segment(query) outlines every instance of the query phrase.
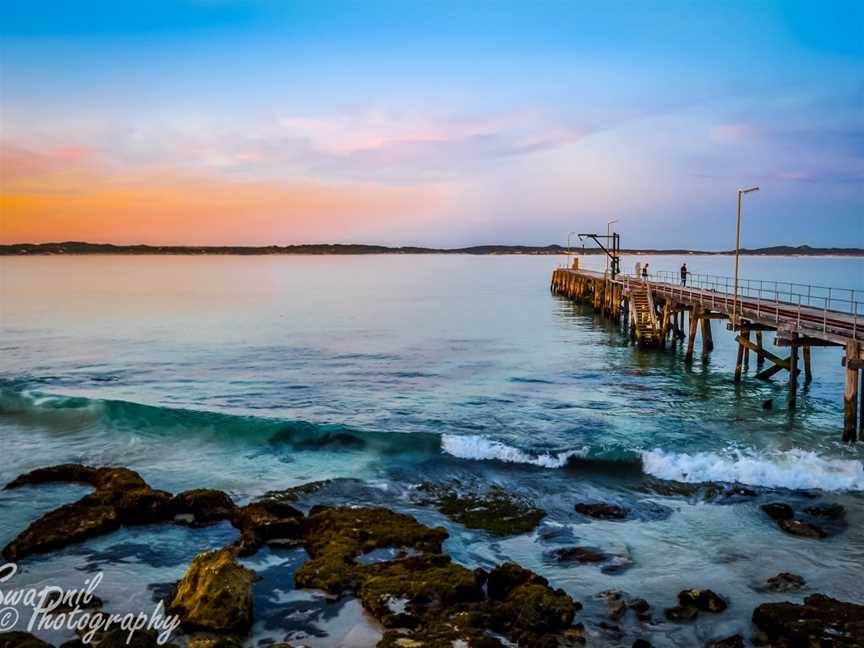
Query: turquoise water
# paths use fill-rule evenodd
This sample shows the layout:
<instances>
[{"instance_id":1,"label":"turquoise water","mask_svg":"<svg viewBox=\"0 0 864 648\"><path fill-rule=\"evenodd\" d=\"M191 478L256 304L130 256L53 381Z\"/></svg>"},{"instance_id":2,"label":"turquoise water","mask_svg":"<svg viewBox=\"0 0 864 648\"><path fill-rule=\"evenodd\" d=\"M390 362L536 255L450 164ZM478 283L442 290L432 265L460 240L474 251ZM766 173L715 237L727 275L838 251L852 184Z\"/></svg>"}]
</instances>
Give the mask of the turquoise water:
<instances>
[{"instance_id":1,"label":"turquoise water","mask_svg":"<svg viewBox=\"0 0 864 648\"><path fill-rule=\"evenodd\" d=\"M587 605L582 615L596 646L627 643L597 628L603 608L595 593L620 588L652 602L658 624L621 627L626 638L649 637L656 646L692 646L712 637L749 631L750 612L761 601L804 597L759 593L755 585L782 570L801 573L815 591L864 603L864 447L840 444L843 384L838 349L813 349L814 382L801 392L796 413L787 412L785 384L752 381L731 383L736 353L731 334L714 322L715 352L686 365L681 347L664 352L636 350L617 326L549 292L551 272L563 259L548 257L397 256L315 257L62 257L0 258L0 432L4 441L0 482L35 467L70 461L133 467L155 487L174 491L201 486L225 489L239 501L312 480L335 478L334 484L301 504L378 502L450 529L447 550L466 566L487 566L509 558L541 573ZM190 529L157 527L120 532L22 564L21 581L75 580L83 567L97 565L106 572L102 596L115 608L140 610L202 550L231 538L231 528ZM250 645L268 637L316 646L374 646L377 630L354 602L328 603L314 593L294 591L291 576L303 553L267 551L249 562L279 594L258 585L256 607L264 611ZM495 483L535 501L549 513L538 532L501 540L467 529L416 503L411 489L422 480L453 481L481 489ZM864 261L856 258L743 258L742 276L864 289ZM822 542L784 536L759 510L759 504L778 498L803 502L807 497L846 505L847 528ZM3 545L38 514L81 495L76 487L0 491ZM658 622L678 589L709 586L732 600L729 612L684 626ZM664 482L742 482L760 490L757 500L732 503L705 502L699 495L662 495ZM548 552L563 543L598 547L633 565L613 575L592 566L566 567L548 561ZM635 508L632 522L587 522L572 510L578 501L610 501ZM729 257L688 257L691 272L732 274ZM680 258L650 258L652 269L678 269Z\"/></svg>"}]
</instances>

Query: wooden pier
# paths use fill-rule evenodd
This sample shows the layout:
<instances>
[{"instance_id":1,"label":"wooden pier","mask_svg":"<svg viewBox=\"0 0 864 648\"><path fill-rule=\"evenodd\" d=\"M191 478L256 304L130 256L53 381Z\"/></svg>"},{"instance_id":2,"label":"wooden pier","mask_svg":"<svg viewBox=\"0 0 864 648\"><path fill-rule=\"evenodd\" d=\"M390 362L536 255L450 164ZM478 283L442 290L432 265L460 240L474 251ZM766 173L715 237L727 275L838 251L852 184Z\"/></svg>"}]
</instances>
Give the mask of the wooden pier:
<instances>
[{"instance_id":1,"label":"wooden pier","mask_svg":"<svg viewBox=\"0 0 864 648\"><path fill-rule=\"evenodd\" d=\"M757 364L756 378L767 380L784 371L788 382L790 409L796 409L799 377L803 369L805 383L812 381L811 348L833 346L844 348L843 368L845 375L843 440L851 442L864 438L864 376L858 377L864 370L864 317L861 313L864 292L776 282L740 280L737 293L728 278L708 275L688 275L687 287L672 273L660 272L646 280L624 275L612 279L607 273L558 267L553 274L551 288L554 293L591 306L603 315L626 324L633 340L642 347L663 349L673 340L686 340L686 361L693 361L697 337L701 337L701 355L706 356L714 350L712 321L725 320L727 329L735 333L738 345L734 382L740 381L753 353ZM764 333L774 333L774 345L789 349L787 358L781 357L766 349Z\"/></svg>"}]
</instances>

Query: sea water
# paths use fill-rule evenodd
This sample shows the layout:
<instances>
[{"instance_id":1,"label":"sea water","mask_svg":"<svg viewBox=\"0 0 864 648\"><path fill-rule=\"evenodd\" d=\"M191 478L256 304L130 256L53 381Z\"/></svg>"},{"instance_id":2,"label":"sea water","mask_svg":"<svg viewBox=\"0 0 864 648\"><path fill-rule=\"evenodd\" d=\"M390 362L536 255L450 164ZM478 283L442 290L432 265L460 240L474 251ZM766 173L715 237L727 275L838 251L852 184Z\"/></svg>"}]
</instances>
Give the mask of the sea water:
<instances>
[{"instance_id":1,"label":"sea water","mask_svg":"<svg viewBox=\"0 0 864 648\"><path fill-rule=\"evenodd\" d=\"M271 491L326 478L334 482L298 504L373 504L393 507L450 530L445 549L466 567L487 567L510 560L536 571L586 605L580 614L593 645L623 645L645 636L656 646L691 646L739 631L749 637L751 609L763 601L800 599L812 591L864 604L864 447L841 444L843 374L839 349L813 349L813 383L801 389L797 411L787 411L784 374L772 383L754 380L755 360L742 384L732 383L737 346L722 322L714 322L715 351L686 364L681 345L665 351L641 350L632 345L621 327L548 291L552 270L566 259L547 256L379 255L371 256L108 256L0 258L0 482L33 468L66 462L129 466L155 487L173 491L202 487L224 489L240 504ZM100 594L109 612L150 610L198 552L230 543L237 533L227 523L202 529L163 525L127 529L21 563L16 583L75 585L85 574L104 571ZM287 640L310 646L374 646L381 631L351 598L335 602L293 587L293 572L306 558L302 550L265 550L245 562L264 577L255 586L256 625L250 643ZM534 502L548 513L533 533L498 539L463 527L417 501L414 488L423 480L482 490L493 484ZM742 276L864 289L864 260L847 258L742 257ZM843 531L819 542L782 534L758 507L773 500L841 503L848 510ZM37 516L88 491L78 486L56 485L0 492L0 543L5 544ZM709 586L732 602L728 611L685 625L663 622L662 608L673 605L678 590ZM620 635L600 627L606 605L595 594L613 588L649 600L657 623L639 626L632 619L620 624ZM555 547L594 546L630 568L610 574L595 565L560 565L549 557ZM645 257L653 270L676 270L685 259L691 272L732 275L731 257ZM591 523L573 510L575 502L612 502L634 509L634 520ZM744 483L760 494L741 501L709 498L675 484ZM805 576L809 590L781 595L759 591L766 577L788 570ZM603 258L585 257L582 263L602 270ZM628 256L621 265L628 272L636 259Z\"/></svg>"}]
</instances>

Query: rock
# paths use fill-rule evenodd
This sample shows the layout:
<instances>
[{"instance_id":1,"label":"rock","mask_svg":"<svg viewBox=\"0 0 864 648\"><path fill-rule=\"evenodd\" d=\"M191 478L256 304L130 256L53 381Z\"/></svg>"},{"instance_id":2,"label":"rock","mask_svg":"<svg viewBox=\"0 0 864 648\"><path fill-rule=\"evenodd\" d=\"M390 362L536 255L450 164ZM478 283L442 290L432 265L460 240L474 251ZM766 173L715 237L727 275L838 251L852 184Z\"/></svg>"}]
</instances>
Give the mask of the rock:
<instances>
[{"instance_id":1,"label":"rock","mask_svg":"<svg viewBox=\"0 0 864 648\"><path fill-rule=\"evenodd\" d=\"M619 591L611 590L598 593L598 596L606 601L607 606L610 617L616 621L620 620L623 617L627 610L627 605L624 599L623 593Z\"/></svg>"},{"instance_id":2,"label":"rock","mask_svg":"<svg viewBox=\"0 0 864 648\"><path fill-rule=\"evenodd\" d=\"M22 475L5 487L10 488L50 482L84 482L92 485L96 490L74 502L51 511L32 523L3 549L3 556L10 561L18 561L31 554L48 552L93 537L111 532L123 525L136 525L164 521L170 517L169 503L172 496L167 492L153 489L134 471L124 468L93 468L76 464L63 465L40 469Z\"/></svg>"},{"instance_id":3,"label":"rock","mask_svg":"<svg viewBox=\"0 0 864 648\"><path fill-rule=\"evenodd\" d=\"M0 648L54 648L50 645L30 633L17 631L10 631L6 632L0 632Z\"/></svg>"},{"instance_id":4,"label":"rock","mask_svg":"<svg viewBox=\"0 0 864 648\"><path fill-rule=\"evenodd\" d=\"M91 484L98 469L78 464L64 464L55 466L37 469L19 476L3 488L11 489L27 485L35 485L56 482L80 483Z\"/></svg>"},{"instance_id":5,"label":"rock","mask_svg":"<svg viewBox=\"0 0 864 648\"><path fill-rule=\"evenodd\" d=\"M266 542L284 541L289 545L303 543L303 513L283 501L265 499L248 505L236 510L232 518L232 524L241 531L241 536L234 545L239 555L244 556L253 554Z\"/></svg>"},{"instance_id":6,"label":"rock","mask_svg":"<svg viewBox=\"0 0 864 648\"><path fill-rule=\"evenodd\" d=\"M825 532L815 525L805 521L796 519L783 519L778 522L778 526L786 533L800 537L817 539L826 537Z\"/></svg>"},{"instance_id":7,"label":"rock","mask_svg":"<svg viewBox=\"0 0 864 648\"><path fill-rule=\"evenodd\" d=\"M486 584L488 596L492 599L501 601L505 600L515 588L525 584L533 584L548 585L548 580L514 563L505 563L493 569L488 575Z\"/></svg>"},{"instance_id":8,"label":"rock","mask_svg":"<svg viewBox=\"0 0 864 648\"><path fill-rule=\"evenodd\" d=\"M597 563L606 561L609 557L601 552L589 548L581 547L568 547L555 550L551 554L560 562Z\"/></svg>"},{"instance_id":9,"label":"rock","mask_svg":"<svg viewBox=\"0 0 864 648\"><path fill-rule=\"evenodd\" d=\"M700 611L716 613L724 611L727 607L726 601L710 589L692 589L681 591L678 595L678 604L682 607L693 607Z\"/></svg>"},{"instance_id":10,"label":"rock","mask_svg":"<svg viewBox=\"0 0 864 648\"><path fill-rule=\"evenodd\" d=\"M204 634L197 634L190 637L187 642L187 648L241 648L242 643L232 636ZM276 648L277 645L287 646L287 644L272 644L267 648Z\"/></svg>"},{"instance_id":11,"label":"rock","mask_svg":"<svg viewBox=\"0 0 864 648\"><path fill-rule=\"evenodd\" d=\"M359 556L372 550L391 547L408 547L432 554L440 554L443 541L449 536L444 528L430 528L420 524L413 517L377 507L361 508L339 507L314 507L303 523L304 546L311 559L301 566L295 574L295 581L298 587L310 587L324 590L332 594L343 594L355 590L363 580L363 572L368 566L360 565L353 560Z\"/></svg>"},{"instance_id":12,"label":"rock","mask_svg":"<svg viewBox=\"0 0 864 648\"><path fill-rule=\"evenodd\" d=\"M752 619L757 628L766 636L769 643L779 647L817 646L824 648L835 646L851 648L864 646L864 605L860 605L839 601L820 594L816 594L807 597L801 605L788 602L762 604L754 610Z\"/></svg>"},{"instance_id":13,"label":"rock","mask_svg":"<svg viewBox=\"0 0 864 648\"><path fill-rule=\"evenodd\" d=\"M799 575L783 572L767 579L766 584L766 589L775 592L786 592L799 590L806 586L806 582L804 578Z\"/></svg>"},{"instance_id":14,"label":"rock","mask_svg":"<svg viewBox=\"0 0 864 648\"><path fill-rule=\"evenodd\" d=\"M774 521L786 520L794 518L794 511L790 505L783 503L770 503L761 506L762 511L769 515Z\"/></svg>"},{"instance_id":15,"label":"rock","mask_svg":"<svg viewBox=\"0 0 864 648\"><path fill-rule=\"evenodd\" d=\"M417 489L431 496L422 503L432 504L442 513L451 519L471 529L482 529L493 535L502 537L526 533L536 528L545 516L545 512L528 501L494 485L482 493L459 493L454 487L425 483Z\"/></svg>"},{"instance_id":16,"label":"rock","mask_svg":"<svg viewBox=\"0 0 864 648\"><path fill-rule=\"evenodd\" d=\"M167 606L168 614L177 614L180 618L184 628L205 630L224 633L246 633L252 625L252 583L255 579L255 573L237 563L228 549L222 549L199 554L192 562L170 598Z\"/></svg>"},{"instance_id":17,"label":"rock","mask_svg":"<svg viewBox=\"0 0 864 648\"><path fill-rule=\"evenodd\" d=\"M617 505L601 503L580 503L575 505L575 510L580 513L593 519L608 520L618 520L625 519L631 510Z\"/></svg>"},{"instance_id":18,"label":"rock","mask_svg":"<svg viewBox=\"0 0 864 648\"><path fill-rule=\"evenodd\" d=\"M231 518L237 508L230 497L222 491L211 489L195 489L182 492L174 496L171 501L169 506L172 516L192 516L192 521L197 524L206 524Z\"/></svg>"},{"instance_id":19,"label":"rock","mask_svg":"<svg viewBox=\"0 0 864 648\"><path fill-rule=\"evenodd\" d=\"M804 512L814 517L836 520L842 519L845 515L845 508L839 504L827 504L825 505L815 506L809 507L804 509Z\"/></svg>"},{"instance_id":20,"label":"rock","mask_svg":"<svg viewBox=\"0 0 864 648\"><path fill-rule=\"evenodd\" d=\"M666 608L664 611L666 618L671 621L675 621L679 622L684 621L690 621L694 619L698 616L698 610L694 607L676 606L671 608Z\"/></svg>"},{"instance_id":21,"label":"rock","mask_svg":"<svg viewBox=\"0 0 864 648\"><path fill-rule=\"evenodd\" d=\"M101 635L98 644L98 648L178 648L176 644L164 644L160 645L158 642L158 634L155 630L145 629L140 629L133 632L130 639L128 630L121 628L108 629L109 630Z\"/></svg>"},{"instance_id":22,"label":"rock","mask_svg":"<svg viewBox=\"0 0 864 648\"><path fill-rule=\"evenodd\" d=\"M468 602L478 602L484 599L483 591L473 571L451 562L449 556L438 554L411 557L404 560L376 564L367 569L364 582L360 589L360 599L363 607L386 627L419 627L430 614L437 615L439 611Z\"/></svg>"},{"instance_id":23,"label":"rock","mask_svg":"<svg viewBox=\"0 0 864 648\"><path fill-rule=\"evenodd\" d=\"M649 641L640 638L635 640L632 645L632 648L653 648L651 643Z\"/></svg>"},{"instance_id":24,"label":"rock","mask_svg":"<svg viewBox=\"0 0 864 648\"><path fill-rule=\"evenodd\" d=\"M503 603L494 608L497 625L503 630L513 628L515 637L519 639L520 645L535 645L527 637L562 631L572 624L576 612L582 605L575 603L563 590L551 588L547 585L536 582L527 582L512 589Z\"/></svg>"},{"instance_id":25,"label":"rock","mask_svg":"<svg viewBox=\"0 0 864 648\"><path fill-rule=\"evenodd\" d=\"M737 634L725 638L711 641L706 646L706 648L745 648L744 640L742 636Z\"/></svg>"},{"instance_id":26,"label":"rock","mask_svg":"<svg viewBox=\"0 0 864 648\"><path fill-rule=\"evenodd\" d=\"M315 493L332 484L334 480L329 479L319 480L306 483L285 489L273 491L268 491L265 495L265 499L273 499L289 501L294 501Z\"/></svg>"},{"instance_id":27,"label":"rock","mask_svg":"<svg viewBox=\"0 0 864 648\"><path fill-rule=\"evenodd\" d=\"M77 502L65 505L46 514L31 524L3 549L3 557L10 562L18 562L26 556L37 553L45 553L78 542L116 530L121 526L117 511L113 506L104 504L101 499L93 495L88 495Z\"/></svg>"}]
</instances>

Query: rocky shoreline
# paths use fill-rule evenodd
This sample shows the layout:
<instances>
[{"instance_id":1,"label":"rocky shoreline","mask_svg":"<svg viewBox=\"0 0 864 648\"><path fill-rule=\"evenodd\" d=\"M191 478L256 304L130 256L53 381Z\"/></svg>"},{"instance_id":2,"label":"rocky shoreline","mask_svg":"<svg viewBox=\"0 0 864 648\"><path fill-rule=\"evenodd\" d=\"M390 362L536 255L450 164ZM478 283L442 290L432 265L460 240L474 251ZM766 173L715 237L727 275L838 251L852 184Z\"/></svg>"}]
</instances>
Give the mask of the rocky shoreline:
<instances>
[{"instance_id":1,"label":"rocky shoreline","mask_svg":"<svg viewBox=\"0 0 864 648\"><path fill-rule=\"evenodd\" d=\"M489 569L469 569L454 562L442 547L449 534L445 528L425 526L412 516L381 507L314 506L305 513L290 503L304 494L321 488L321 482L266 495L241 507L221 490L197 489L174 494L153 488L129 468L100 468L66 463L22 474L4 488L11 489L50 483L81 483L94 490L75 502L60 507L35 520L2 550L5 560L17 562L126 527L158 523L204 526L226 521L238 530L238 538L227 546L197 555L164 601L166 611L182 619L182 634L174 639L193 648L231 648L241 645L248 637L255 615L252 592L257 575L236 559L253 555L266 545L303 548L309 559L294 573L295 587L322 591L333 597L353 596L382 627L381 648L502 648L510 645L549 648L585 645L588 634L577 616L583 605L536 573L509 561ZM753 645L784 647L864 647L864 606L813 593L801 603L764 603L753 609ZM482 529L494 536L519 535L536 529L545 514L541 509L498 488L487 493L460 493L446 485L424 484L418 490L419 500L468 528ZM761 508L783 531L813 542L837 531L843 507L815 505L797 511L784 502L773 502ZM729 603L720 593L698 588L679 592L676 603L662 611L667 623L689 623L702 614L723 614ZM597 594L609 607L604 629L615 632L617 622L631 610L641 624L653 621L650 602L613 590ZM625 522L634 514L627 508L600 502L579 502L574 509L587 518ZM609 557L589 547L564 547L553 553L556 560L574 564L603 562ZM24 632L0 632L0 648L49 648L46 642ZM802 577L783 572L765 582L765 592L796 592L806 585ZM125 645L125 635L106 633L93 643L103 648ZM747 645L741 635L713 640L706 645L722 648ZM156 646L156 636L142 631L132 640L136 648ZM80 639L63 643L61 648L85 648ZM648 639L635 639L633 647L651 647Z\"/></svg>"}]
</instances>

